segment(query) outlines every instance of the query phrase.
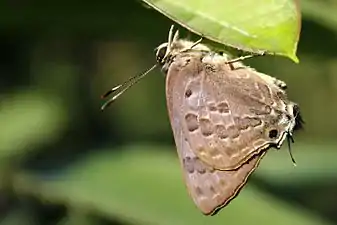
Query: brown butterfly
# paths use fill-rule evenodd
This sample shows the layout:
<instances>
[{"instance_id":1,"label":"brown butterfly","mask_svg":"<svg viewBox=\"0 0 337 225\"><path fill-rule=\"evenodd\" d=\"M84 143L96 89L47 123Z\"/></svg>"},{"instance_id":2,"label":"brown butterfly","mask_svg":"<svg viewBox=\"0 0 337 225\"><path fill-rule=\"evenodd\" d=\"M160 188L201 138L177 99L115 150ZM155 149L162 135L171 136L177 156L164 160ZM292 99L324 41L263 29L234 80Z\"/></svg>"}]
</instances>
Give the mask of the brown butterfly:
<instances>
[{"instance_id":1,"label":"brown butterfly","mask_svg":"<svg viewBox=\"0 0 337 225\"><path fill-rule=\"evenodd\" d=\"M301 127L302 121L297 104L288 100L285 92L286 86L284 82L243 65L240 58L232 60L226 55L216 53L198 41L194 43L186 40L179 39L178 30L173 36L173 25L170 30L168 42L158 46L156 54L157 64L143 74L133 78L109 91L104 97L118 90L123 89L105 104L102 109L106 107L125 91L158 65L162 67L162 71L166 74L166 88L167 106L172 129L187 188L194 202L205 215L213 215L220 209L229 203L239 192L246 182L249 176L256 168L268 149L272 147L279 149L286 138L292 140L293 131Z\"/></svg>"}]
</instances>

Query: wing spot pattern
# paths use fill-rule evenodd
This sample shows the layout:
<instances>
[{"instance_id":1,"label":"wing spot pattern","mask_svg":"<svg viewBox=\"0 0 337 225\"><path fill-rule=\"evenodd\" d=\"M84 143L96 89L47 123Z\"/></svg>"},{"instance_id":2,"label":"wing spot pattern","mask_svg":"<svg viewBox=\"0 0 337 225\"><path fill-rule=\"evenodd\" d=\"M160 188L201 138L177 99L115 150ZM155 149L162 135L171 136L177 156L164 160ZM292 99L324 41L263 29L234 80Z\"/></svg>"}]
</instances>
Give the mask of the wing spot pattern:
<instances>
[{"instance_id":1,"label":"wing spot pattern","mask_svg":"<svg viewBox=\"0 0 337 225\"><path fill-rule=\"evenodd\" d=\"M233 139L238 138L240 136L240 132L238 128L234 125L232 125L227 128L228 136Z\"/></svg>"},{"instance_id":2,"label":"wing spot pattern","mask_svg":"<svg viewBox=\"0 0 337 225\"><path fill-rule=\"evenodd\" d=\"M190 157L188 156L183 158L183 165L186 171L191 174L196 172L200 174L205 174L207 171L207 169L200 160L199 158L195 157Z\"/></svg>"},{"instance_id":3,"label":"wing spot pattern","mask_svg":"<svg viewBox=\"0 0 337 225\"><path fill-rule=\"evenodd\" d=\"M197 196L200 196L198 197L204 196L204 193L200 186L196 186L195 189L195 193L196 191Z\"/></svg>"},{"instance_id":4,"label":"wing spot pattern","mask_svg":"<svg viewBox=\"0 0 337 225\"><path fill-rule=\"evenodd\" d=\"M187 129L191 132L192 132L196 130L200 127L199 126L197 115L190 113L189 113L185 115L185 119L187 127Z\"/></svg>"},{"instance_id":5,"label":"wing spot pattern","mask_svg":"<svg viewBox=\"0 0 337 225\"><path fill-rule=\"evenodd\" d=\"M188 173L192 173L194 172L194 168L193 161L191 157L187 156L188 157L183 158L183 164L185 169Z\"/></svg>"},{"instance_id":6,"label":"wing spot pattern","mask_svg":"<svg viewBox=\"0 0 337 225\"><path fill-rule=\"evenodd\" d=\"M229 105L225 102L220 102L217 106L219 112L221 113L228 114L230 112Z\"/></svg>"},{"instance_id":7,"label":"wing spot pattern","mask_svg":"<svg viewBox=\"0 0 337 225\"><path fill-rule=\"evenodd\" d=\"M214 128L211 121L210 120L205 118L201 118L199 121L200 125L200 130L202 135L205 136L209 136L213 134L214 132Z\"/></svg>"},{"instance_id":8,"label":"wing spot pattern","mask_svg":"<svg viewBox=\"0 0 337 225\"><path fill-rule=\"evenodd\" d=\"M208 104L208 109L212 112L217 111L217 107L215 103L213 102L209 103Z\"/></svg>"},{"instance_id":9,"label":"wing spot pattern","mask_svg":"<svg viewBox=\"0 0 337 225\"><path fill-rule=\"evenodd\" d=\"M227 130L226 132L226 127L224 125L220 124L219 124L215 126L216 133L219 138L221 139L225 139L229 137Z\"/></svg>"},{"instance_id":10,"label":"wing spot pattern","mask_svg":"<svg viewBox=\"0 0 337 225\"><path fill-rule=\"evenodd\" d=\"M214 195L217 195L217 193L213 185L210 185L209 188L210 192Z\"/></svg>"},{"instance_id":11,"label":"wing spot pattern","mask_svg":"<svg viewBox=\"0 0 337 225\"><path fill-rule=\"evenodd\" d=\"M239 130L245 130L249 128L250 127L256 127L262 124L262 120L260 118L254 117L253 118L249 117L242 117L244 118L238 117L234 117L234 121L237 126Z\"/></svg>"}]
</instances>

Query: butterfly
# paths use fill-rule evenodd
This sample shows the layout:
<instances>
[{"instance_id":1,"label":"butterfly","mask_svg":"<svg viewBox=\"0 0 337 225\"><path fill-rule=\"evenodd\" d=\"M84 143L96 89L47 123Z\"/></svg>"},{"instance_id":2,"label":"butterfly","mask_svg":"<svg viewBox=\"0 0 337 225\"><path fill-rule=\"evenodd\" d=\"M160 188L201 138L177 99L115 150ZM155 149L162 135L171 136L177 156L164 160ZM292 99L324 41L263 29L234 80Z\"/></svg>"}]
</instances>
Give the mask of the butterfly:
<instances>
[{"instance_id":1,"label":"butterfly","mask_svg":"<svg viewBox=\"0 0 337 225\"><path fill-rule=\"evenodd\" d=\"M156 56L157 64L140 76L134 77L110 90L104 97L122 88L121 91L103 105L102 110L106 107L125 91L159 65L166 76L166 98L169 117L186 187L196 206L206 215L214 215L231 201L238 194L245 184L249 176L258 167L259 163L269 149L273 147L279 149L285 140L293 141L293 131L301 128L303 123L298 104L288 100L285 90L287 86L284 82L268 75L259 72L254 69L244 65L241 58L232 60L228 55L214 52L200 41L193 42L179 38L178 30L173 36L173 25L169 33L168 41L156 47ZM290 155L294 163L292 155L289 148Z\"/></svg>"}]
</instances>

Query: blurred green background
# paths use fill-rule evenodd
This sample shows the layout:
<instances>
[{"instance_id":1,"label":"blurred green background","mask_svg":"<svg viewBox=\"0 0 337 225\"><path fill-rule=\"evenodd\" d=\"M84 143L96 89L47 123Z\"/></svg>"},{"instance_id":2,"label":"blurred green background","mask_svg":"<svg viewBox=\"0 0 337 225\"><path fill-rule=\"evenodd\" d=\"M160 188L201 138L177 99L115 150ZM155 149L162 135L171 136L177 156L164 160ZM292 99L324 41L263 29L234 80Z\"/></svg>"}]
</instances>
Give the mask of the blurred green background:
<instances>
[{"instance_id":1,"label":"blurred green background","mask_svg":"<svg viewBox=\"0 0 337 225\"><path fill-rule=\"evenodd\" d=\"M0 225L48 225L173 224L234 224L238 225L257 224L303 225L312 224L337 224L337 29L337 1L302 0L303 17L299 51L300 64L296 64L286 58L269 56L247 60L245 63L285 81L288 85L289 98L300 104L305 122L305 130L296 134L293 149L298 166L293 168L286 147L278 151L271 149L238 197L215 217L204 217L189 198L183 182L166 108L164 85L166 80L158 69L131 89L102 114L100 110L102 93L131 76L141 73L155 63L154 48L166 41L168 30L172 22L154 10L149 9L139 1L125 0L105 2L99 1L88 3L80 1L37 1L5 0L0 3L0 158ZM185 30L181 29L182 35L198 39Z\"/></svg>"}]
</instances>

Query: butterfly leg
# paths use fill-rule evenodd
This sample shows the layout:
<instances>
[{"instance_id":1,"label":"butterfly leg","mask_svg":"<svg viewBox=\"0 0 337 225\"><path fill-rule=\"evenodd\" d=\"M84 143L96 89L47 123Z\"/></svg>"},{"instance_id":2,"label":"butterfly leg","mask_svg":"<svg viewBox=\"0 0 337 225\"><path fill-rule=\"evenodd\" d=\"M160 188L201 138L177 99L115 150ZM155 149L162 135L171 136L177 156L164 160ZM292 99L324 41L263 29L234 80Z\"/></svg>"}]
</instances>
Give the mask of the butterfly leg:
<instances>
[{"instance_id":1,"label":"butterfly leg","mask_svg":"<svg viewBox=\"0 0 337 225\"><path fill-rule=\"evenodd\" d=\"M265 54L265 52L261 52L263 53L254 54L246 55L247 56L242 56L229 60L228 59L225 63L229 65L231 69L232 70L236 69L235 68L233 64L236 63L240 62L247 59L259 56L264 56Z\"/></svg>"},{"instance_id":2,"label":"butterfly leg","mask_svg":"<svg viewBox=\"0 0 337 225\"><path fill-rule=\"evenodd\" d=\"M195 42L190 46L185 48L186 49L183 49L179 52L182 52L180 53L185 52L189 50L192 49L202 42L203 38L202 36L200 39Z\"/></svg>"},{"instance_id":3,"label":"butterfly leg","mask_svg":"<svg viewBox=\"0 0 337 225\"><path fill-rule=\"evenodd\" d=\"M263 56L267 53L263 52L260 52L262 53L252 54L250 54L245 56L241 56L234 59L229 60L225 63L227 64L231 64L237 62L238 62L251 58L259 56Z\"/></svg>"}]
</instances>

